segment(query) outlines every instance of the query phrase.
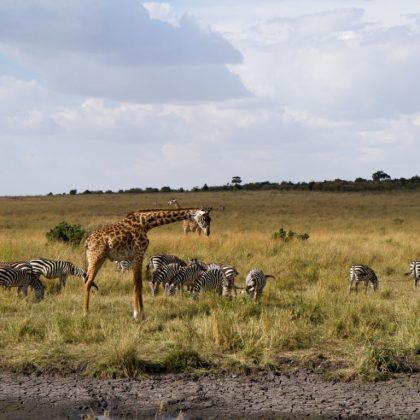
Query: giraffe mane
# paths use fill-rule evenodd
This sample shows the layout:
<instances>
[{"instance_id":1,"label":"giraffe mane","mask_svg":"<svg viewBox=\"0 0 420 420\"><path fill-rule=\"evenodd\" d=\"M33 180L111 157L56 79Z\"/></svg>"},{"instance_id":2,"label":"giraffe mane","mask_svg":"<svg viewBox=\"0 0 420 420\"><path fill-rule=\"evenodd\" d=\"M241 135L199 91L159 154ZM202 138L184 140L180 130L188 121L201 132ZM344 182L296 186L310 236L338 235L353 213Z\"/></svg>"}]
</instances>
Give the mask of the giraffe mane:
<instances>
[{"instance_id":1,"label":"giraffe mane","mask_svg":"<svg viewBox=\"0 0 420 420\"><path fill-rule=\"evenodd\" d=\"M202 208L196 207L187 207L189 208L170 209L166 208L148 209L142 209L128 213L125 217L132 216L130 215L135 215L141 213L161 212L173 212L183 210L199 210Z\"/></svg>"}]
</instances>

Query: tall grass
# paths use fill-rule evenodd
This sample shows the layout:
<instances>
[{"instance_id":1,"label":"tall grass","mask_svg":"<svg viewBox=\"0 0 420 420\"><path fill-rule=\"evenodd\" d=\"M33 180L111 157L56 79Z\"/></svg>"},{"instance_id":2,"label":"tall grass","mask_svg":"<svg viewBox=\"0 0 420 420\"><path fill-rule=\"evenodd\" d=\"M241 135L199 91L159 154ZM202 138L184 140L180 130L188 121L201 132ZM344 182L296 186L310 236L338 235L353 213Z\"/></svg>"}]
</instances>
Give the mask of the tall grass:
<instances>
[{"instance_id":1,"label":"tall grass","mask_svg":"<svg viewBox=\"0 0 420 420\"><path fill-rule=\"evenodd\" d=\"M184 258L196 257L208 261L226 262L235 265L240 273L238 284L242 284L246 274L253 266L277 277L268 281L261 303L255 304L241 295L230 301L208 293L193 302L185 296L151 298L147 283L144 288L147 321L135 322L130 319L131 273L119 275L111 263L105 264L96 279L100 290L92 293L91 312L87 318L82 317L82 286L80 278L69 278L65 292L58 293L53 281L48 281L48 292L44 301L37 303L32 295L26 300L17 297L14 292L0 291L0 365L20 371L63 372L75 371L101 377L136 376L148 372L218 370L247 370L255 368L284 368L284 360L294 359L297 364L320 358L339 363L341 375L348 377L358 375L369 380L381 379L396 372L418 368L420 349L420 290L414 290L413 281L403 276L411 259L420 258L418 243L420 195L413 193L365 194L256 192L232 192L228 193L184 194L177 197L183 205L213 205L212 235L207 238L191 234L185 237L179 223L159 228L150 232L149 256L155 253L174 253ZM70 260L84 266L83 247L75 248L59 243L48 244L44 234L63 219L88 228L117 220L130 211L140 208L165 207L170 195L155 194L151 195L123 195L40 197L0 199L0 260L27 259L40 256ZM347 284L349 266L353 263L369 264L374 268L380 280L379 291L348 295ZM282 227L310 234L310 240L283 242L272 238L272 233ZM226 211L218 210L222 204Z\"/></svg>"}]
</instances>

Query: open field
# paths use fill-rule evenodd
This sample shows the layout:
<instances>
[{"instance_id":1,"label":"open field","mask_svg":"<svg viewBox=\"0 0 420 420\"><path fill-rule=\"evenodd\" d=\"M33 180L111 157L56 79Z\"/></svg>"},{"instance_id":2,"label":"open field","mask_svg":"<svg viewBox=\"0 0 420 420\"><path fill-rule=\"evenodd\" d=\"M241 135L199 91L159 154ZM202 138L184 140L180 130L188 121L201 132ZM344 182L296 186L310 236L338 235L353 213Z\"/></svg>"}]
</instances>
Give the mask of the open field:
<instances>
[{"instance_id":1,"label":"open field","mask_svg":"<svg viewBox=\"0 0 420 420\"><path fill-rule=\"evenodd\" d=\"M146 284L144 288L146 322L134 322L131 318L131 272L120 276L111 262L106 263L95 280L101 290L92 294L90 315L85 319L82 314L83 293L80 278L69 278L64 292L57 294L54 280L50 281L45 300L36 304L32 295L26 300L16 297L15 292L0 291L0 363L3 367L23 372L74 372L103 377L137 376L144 372L222 370L245 371L259 367L280 368L300 365L325 371L331 376L346 378L357 376L371 380L418 368L420 361L420 290L414 290L413 279L402 276L411 260L420 257L420 193L367 194L274 192L228 192L218 193L175 194L183 206L200 205L213 206L211 237L183 236L180 223L151 230L148 256L157 253L176 254L183 258L195 257L208 261L226 262L235 265L240 273L238 284L242 284L247 271L256 266L277 277L265 289L261 305L240 297L230 302L209 294L192 303L186 296L152 298ZM91 227L115 221L131 211L141 208L166 207L171 194L113 195L0 198L0 260L16 260L40 257L66 259L83 266L83 248L74 248L61 244L46 244L45 233L62 220ZM380 280L379 291L347 295L348 267L353 263L367 264L374 268ZM281 227L310 235L309 241L282 242L272 239L272 233Z\"/></svg>"}]
</instances>

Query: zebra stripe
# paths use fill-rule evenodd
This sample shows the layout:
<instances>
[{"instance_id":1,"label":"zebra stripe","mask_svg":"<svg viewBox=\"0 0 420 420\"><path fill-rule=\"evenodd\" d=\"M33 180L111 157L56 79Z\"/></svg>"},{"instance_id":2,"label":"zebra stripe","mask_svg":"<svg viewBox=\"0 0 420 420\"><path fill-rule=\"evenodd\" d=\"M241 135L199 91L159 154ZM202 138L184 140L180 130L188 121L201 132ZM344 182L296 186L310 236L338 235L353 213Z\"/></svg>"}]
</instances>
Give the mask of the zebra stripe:
<instances>
[{"instance_id":1,"label":"zebra stripe","mask_svg":"<svg viewBox=\"0 0 420 420\"><path fill-rule=\"evenodd\" d=\"M126 260L122 260L120 261L114 261L116 266L116 270L120 273L122 274L126 271L132 268L132 265L130 261Z\"/></svg>"},{"instance_id":2,"label":"zebra stripe","mask_svg":"<svg viewBox=\"0 0 420 420\"><path fill-rule=\"evenodd\" d=\"M365 288L365 292L367 291L369 283L370 283L374 291L376 291L378 287L378 280L376 275L372 268L364 265L353 265L350 267L349 286L349 293L351 293L354 283L356 294L358 291L358 284L363 281Z\"/></svg>"},{"instance_id":3,"label":"zebra stripe","mask_svg":"<svg viewBox=\"0 0 420 420\"><path fill-rule=\"evenodd\" d=\"M253 268L247 275L245 281L245 289L247 294L248 292L249 297L255 300L259 300L266 285L266 279L271 277L271 279L275 277L271 275L265 275L263 271L257 268Z\"/></svg>"},{"instance_id":4,"label":"zebra stripe","mask_svg":"<svg viewBox=\"0 0 420 420\"><path fill-rule=\"evenodd\" d=\"M39 300L42 300L44 296L44 287L41 282L37 276L27 271L18 269L13 267L0 267L0 285L7 288L16 287L18 288L18 294L22 289L25 297L27 294L27 290L29 286L34 290L36 298Z\"/></svg>"},{"instance_id":5,"label":"zebra stripe","mask_svg":"<svg viewBox=\"0 0 420 420\"><path fill-rule=\"evenodd\" d=\"M404 274L407 276L407 275L411 275L413 277L414 281L414 286L417 288L420 283L420 260L415 260L411 262L409 268L409 272Z\"/></svg>"},{"instance_id":6,"label":"zebra stripe","mask_svg":"<svg viewBox=\"0 0 420 420\"><path fill-rule=\"evenodd\" d=\"M154 296L158 293L160 284L168 284L181 269L181 265L177 263L172 263L161 267L153 272L152 276L152 280L150 284L152 295Z\"/></svg>"},{"instance_id":7,"label":"zebra stripe","mask_svg":"<svg viewBox=\"0 0 420 420\"><path fill-rule=\"evenodd\" d=\"M177 263L181 265L183 267L187 265L185 261L174 255L166 255L160 254L162 255L155 255L151 256L147 265L146 266L146 276L150 281L151 279L151 273L160 268L163 266L173 263Z\"/></svg>"},{"instance_id":8,"label":"zebra stripe","mask_svg":"<svg viewBox=\"0 0 420 420\"><path fill-rule=\"evenodd\" d=\"M207 270L215 268L217 268L221 269L224 273L229 283L233 285L236 277L239 273L238 272L232 265L221 263L211 262L213 263L205 263L201 261L196 259L193 259L188 261L188 265L195 264L199 265L202 269L203 270Z\"/></svg>"},{"instance_id":9,"label":"zebra stripe","mask_svg":"<svg viewBox=\"0 0 420 420\"><path fill-rule=\"evenodd\" d=\"M199 276L203 271L201 267L197 264L192 264L185 267L181 267L178 272L173 278L169 284L167 284L165 288L168 295L174 295L178 286L182 289L184 285L192 287Z\"/></svg>"},{"instance_id":10,"label":"zebra stripe","mask_svg":"<svg viewBox=\"0 0 420 420\"><path fill-rule=\"evenodd\" d=\"M60 278L60 288L64 288L66 284L66 279L68 275L72 275L77 276L81 278L86 282L87 274L83 269L78 267L72 263L67 261L59 260L52 260L44 258L34 259L29 261L30 265L32 266L33 270L36 275L42 275L48 279ZM93 286L97 288L94 284Z\"/></svg>"},{"instance_id":11,"label":"zebra stripe","mask_svg":"<svg viewBox=\"0 0 420 420\"><path fill-rule=\"evenodd\" d=\"M201 273L198 278L195 282L192 289L192 298L195 299L200 292L203 291L214 290L220 296L229 294L229 289L228 282L224 273L220 268L213 268Z\"/></svg>"}]
</instances>

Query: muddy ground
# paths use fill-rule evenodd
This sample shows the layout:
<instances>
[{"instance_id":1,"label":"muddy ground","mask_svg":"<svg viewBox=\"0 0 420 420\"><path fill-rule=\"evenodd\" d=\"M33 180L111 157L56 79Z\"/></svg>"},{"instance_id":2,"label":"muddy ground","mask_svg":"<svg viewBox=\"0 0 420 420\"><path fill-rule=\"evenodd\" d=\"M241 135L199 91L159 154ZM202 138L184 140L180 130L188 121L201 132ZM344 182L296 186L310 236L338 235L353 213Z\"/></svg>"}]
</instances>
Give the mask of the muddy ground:
<instances>
[{"instance_id":1,"label":"muddy ground","mask_svg":"<svg viewBox=\"0 0 420 420\"><path fill-rule=\"evenodd\" d=\"M0 417L6 419L39 418L50 419L81 419L85 413L101 417L106 412L112 419L127 418L148 418L171 419L181 415L185 419L208 418L276 418L294 419L308 416L314 418L389 418L420 419L420 373L405 375L383 382L373 383L352 382L348 383L324 381L320 375L302 372L288 373L261 372L251 375L210 375L196 378L178 374L146 377L139 380L104 380L76 377L31 376L9 373L0 373Z\"/></svg>"}]
</instances>

